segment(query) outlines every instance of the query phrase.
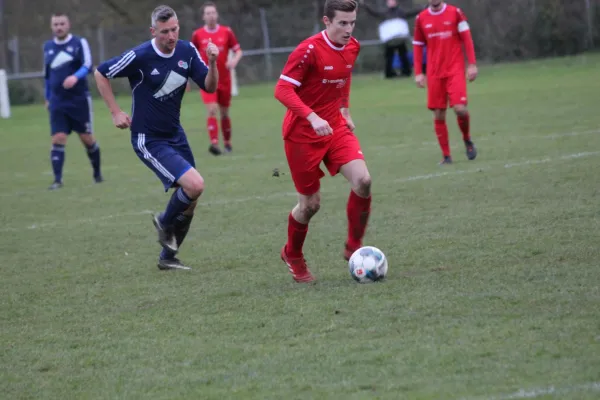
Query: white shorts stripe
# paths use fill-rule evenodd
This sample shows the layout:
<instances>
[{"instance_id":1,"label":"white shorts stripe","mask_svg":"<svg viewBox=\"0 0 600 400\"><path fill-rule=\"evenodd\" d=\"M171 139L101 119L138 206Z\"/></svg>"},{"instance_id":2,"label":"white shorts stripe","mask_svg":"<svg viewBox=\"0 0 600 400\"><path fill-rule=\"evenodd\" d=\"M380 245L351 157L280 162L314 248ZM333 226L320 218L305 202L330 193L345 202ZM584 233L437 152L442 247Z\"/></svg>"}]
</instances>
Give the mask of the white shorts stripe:
<instances>
[{"instance_id":1,"label":"white shorts stripe","mask_svg":"<svg viewBox=\"0 0 600 400\"><path fill-rule=\"evenodd\" d=\"M87 127L89 133L93 133L94 132L93 127L93 113L92 98L89 94L87 97L88 109L89 114L88 118L88 122L89 126Z\"/></svg>"},{"instance_id":2,"label":"white shorts stripe","mask_svg":"<svg viewBox=\"0 0 600 400\"><path fill-rule=\"evenodd\" d=\"M300 87L302 83L294 79L282 74L281 76L280 74L280 79L288 82L294 84L294 85Z\"/></svg>"},{"instance_id":3,"label":"white shorts stripe","mask_svg":"<svg viewBox=\"0 0 600 400\"><path fill-rule=\"evenodd\" d=\"M171 181L175 183L175 177L156 159L152 155L145 146L145 134L139 133L137 142L138 148L142 153L145 159L149 161L158 171Z\"/></svg>"}]
</instances>

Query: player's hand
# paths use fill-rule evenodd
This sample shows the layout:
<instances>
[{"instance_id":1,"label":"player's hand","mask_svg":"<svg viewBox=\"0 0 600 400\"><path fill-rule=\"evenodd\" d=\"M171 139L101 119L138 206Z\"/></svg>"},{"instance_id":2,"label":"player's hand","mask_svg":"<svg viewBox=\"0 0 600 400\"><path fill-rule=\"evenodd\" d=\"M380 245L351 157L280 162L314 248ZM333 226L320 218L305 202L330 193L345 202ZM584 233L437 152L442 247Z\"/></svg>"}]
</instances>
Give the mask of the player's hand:
<instances>
[{"instance_id":1,"label":"player's hand","mask_svg":"<svg viewBox=\"0 0 600 400\"><path fill-rule=\"evenodd\" d=\"M50 104L48 100L45 100L45 107L48 111L49 107Z\"/></svg>"},{"instance_id":2,"label":"player's hand","mask_svg":"<svg viewBox=\"0 0 600 400\"><path fill-rule=\"evenodd\" d=\"M115 126L120 129L125 129L131 126L131 120L129 116L124 112L120 111L112 115L112 119Z\"/></svg>"},{"instance_id":3,"label":"player's hand","mask_svg":"<svg viewBox=\"0 0 600 400\"><path fill-rule=\"evenodd\" d=\"M342 116L345 120L346 122L346 126L353 132L355 129L355 125L347 108L343 108L341 111Z\"/></svg>"},{"instance_id":4,"label":"player's hand","mask_svg":"<svg viewBox=\"0 0 600 400\"><path fill-rule=\"evenodd\" d=\"M415 76L415 80L417 87L421 88L425 88L426 82L426 78L424 74L419 74Z\"/></svg>"},{"instance_id":5,"label":"player's hand","mask_svg":"<svg viewBox=\"0 0 600 400\"><path fill-rule=\"evenodd\" d=\"M213 43L211 39L209 39L209 42L206 49L206 54L209 62L215 62L219 54L219 50L217 46Z\"/></svg>"},{"instance_id":6,"label":"player's hand","mask_svg":"<svg viewBox=\"0 0 600 400\"><path fill-rule=\"evenodd\" d=\"M72 75L70 76L68 76L63 82L63 87L68 90L69 89L70 89L77 84L78 80L78 79L76 76Z\"/></svg>"},{"instance_id":7,"label":"player's hand","mask_svg":"<svg viewBox=\"0 0 600 400\"><path fill-rule=\"evenodd\" d=\"M478 69L476 65L474 64L470 64L467 68L467 78L469 81L470 82L474 81L477 77L478 73Z\"/></svg>"},{"instance_id":8,"label":"player's hand","mask_svg":"<svg viewBox=\"0 0 600 400\"><path fill-rule=\"evenodd\" d=\"M351 117L349 116L345 117L343 118L345 118L347 127L353 132L355 129L355 125Z\"/></svg>"},{"instance_id":9,"label":"player's hand","mask_svg":"<svg viewBox=\"0 0 600 400\"><path fill-rule=\"evenodd\" d=\"M307 118L317 135L323 136L332 135L333 131L328 122L319 117L316 113L312 112Z\"/></svg>"},{"instance_id":10,"label":"player's hand","mask_svg":"<svg viewBox=\"0 0 600 400\"><path fill-rule=\"evenodd\" d=\"M226 63L226 68L230 70L231 70L235 69L236 65L236 63L232 60L228 60Z\"/></svg>"}]
</instances>

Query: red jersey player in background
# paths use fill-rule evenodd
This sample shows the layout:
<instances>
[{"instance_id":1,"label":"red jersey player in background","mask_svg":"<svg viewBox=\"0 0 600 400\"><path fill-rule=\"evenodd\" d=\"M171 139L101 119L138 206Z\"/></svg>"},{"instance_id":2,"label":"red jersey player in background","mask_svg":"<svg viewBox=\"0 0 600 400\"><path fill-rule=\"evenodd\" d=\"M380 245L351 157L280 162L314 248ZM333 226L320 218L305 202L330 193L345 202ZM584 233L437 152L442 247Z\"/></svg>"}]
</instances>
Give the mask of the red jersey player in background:
<instances>
[{"instance_id":1,"label":"red jersey player in background","mask_svg":"<svg viewBox=\"0 0 600 400\"><path fill-rule=\"evenodd\" d=\"M229 115L229 109L231 102L231 70L237 66L242 56L242 50L231 28L218 24L218 13L215 3L206 2L203 7L203 20L205 25L194 32L191 41L198 50L204 61L206 62L206 48L211 40L219 49L219 56L217 60L217 66L219 73L219 81L217 91L213 93L208 93L200 90L202 97L207 109L207 128L211 143L208 151L214 155L220 155L221 151L219 147L219 130L217 122L217 109L219 110L225 150L228 153L232 151L231 140L231 123ZM228 61L229 50L234 51L234 57Z\"/></svg>"},{"instance_id":2,"label":"red jersey player in background","mask_svg":"<svg viewBox=\"0 0 600 400\"><path fill-rule=\"evenodd\" d=\"M451 164L452 160L448 137L448 129L446 123L446 111L449 99L450 106L454 109L466 148L466 153L469 160L474 160L478 154L470 136L470 117L467 108L467 88L465 76L465 66L463 50L464 45L468 62L466 77L470 82L476 79L478 73L473 42L466 16L459 8L448 4L441 0L429 0L429 7L418 15L415 23L414 46L414 59L415 79L417 86L423 88L427 79L428 91L428 108L434 112L434 125L437 138L443 154L442 164ZM423 46L427 46L427 78L422 73Z\"/></svg>"},{"instance_id":3,"label":"red jersey player in background","mask_svg":"<svg viewBox=\"0 0 600 400\"><path fill-rule=\"evenodd\" d=\"M322 161L332 176L341 173L350 183L351 189L347 205L348 233L343 256L347 259L361 246L370 212L371 200L371 180L358 139L353 133L355 126L349 113L349 96L352 70L361 47L352 34L356 20L357 2L353 0L325 0L323 19L326 29L300 43L289 57L275 89L275 96L287 109L283 123L284 147L293 182L298 193L298 202L288 217L288 241L281 251L281 257L297 282L310 282L314 279L306 264L303 254L303 245L307 234L309 222L320 208L320 179L325 175L319 167Z\"/></svg>"}]
</instances>

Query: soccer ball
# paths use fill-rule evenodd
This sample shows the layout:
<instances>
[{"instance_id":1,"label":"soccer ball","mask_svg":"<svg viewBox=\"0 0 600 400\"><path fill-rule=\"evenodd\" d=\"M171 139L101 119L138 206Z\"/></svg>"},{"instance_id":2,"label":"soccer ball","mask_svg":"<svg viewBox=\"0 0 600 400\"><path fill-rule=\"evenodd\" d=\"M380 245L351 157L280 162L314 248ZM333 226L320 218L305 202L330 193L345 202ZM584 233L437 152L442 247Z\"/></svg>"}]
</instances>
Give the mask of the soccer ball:
<instances>
[{"instance_id":1,"label":"soccer ball","mask_svg":"<svg viewBox=\"0 0 600 400\"><path fill-rule=\"evenodd\" d=\"M378 281L382 279L386 276L388 269L388 262L383 252L378 248L370 246L366 246L360 248L353 253L349 261L349 270L352 277L359 283L366 283Z\"/></svg>"}]
</instances>

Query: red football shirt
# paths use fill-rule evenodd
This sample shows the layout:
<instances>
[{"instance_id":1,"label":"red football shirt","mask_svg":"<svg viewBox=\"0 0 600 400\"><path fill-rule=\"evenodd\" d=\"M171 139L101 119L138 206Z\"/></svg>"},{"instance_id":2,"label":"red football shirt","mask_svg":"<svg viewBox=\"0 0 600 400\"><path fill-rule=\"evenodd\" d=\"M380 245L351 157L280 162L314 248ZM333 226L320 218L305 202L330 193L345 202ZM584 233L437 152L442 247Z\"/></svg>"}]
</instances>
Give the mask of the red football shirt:
<instances>
[{"instance_id":1,"label":"red football shirt","mask_svg":"<svg viewBox=\"0 0 600 400\"><path fill-rule=\"evenodd\" d=\"M282 71L278 85L291 85L300 99L306 106L320 117L328 122L332 130L346 123L339 110L343 107L348 107L348 101L352 72L355 62L360 51L360 44L353 36L345 46L340 46L332 42L324 30L300 43L290 55ZM288 109L283 122L283 138L306 143L331 140L332 135L324 136L318 136L304 115L299 115Z\"/></svg>"},{"instance_id":2,"label":"red football shirt","mask_svg":"<svg viewBox=\"0 0 600 400\"><path fill-rule=\"evenodd\" d=\"M191 41L198 50L203 61L208 64L206 54L206 50L210 38L219 50L219 55L217 59L217 66L219 74L219 86L227 86L231 84L231 72L226 68L229 52L231 50L236 51L241 48L233 32L229 27L221 25L217 25L215 29L211 30L206 27L198 28L193 34Z\"/></svg>"},{"instance_id":3,"label":"red football shirt","mask_svg":"<svg viewBox=\"0 0 600 400\"><path fill-rule=\"evenodd\" d=\"M428 8L420 13L417 17L415 23L415 31L413 41L413 45L418 46L427 46L427 76L433 78L438 78L465 73L465 65L462 44L461 33L470 30L465 14L458 8L448 4L444 4L443 8L439 11L435 12Z\"/></svg>"}]
</instances>

